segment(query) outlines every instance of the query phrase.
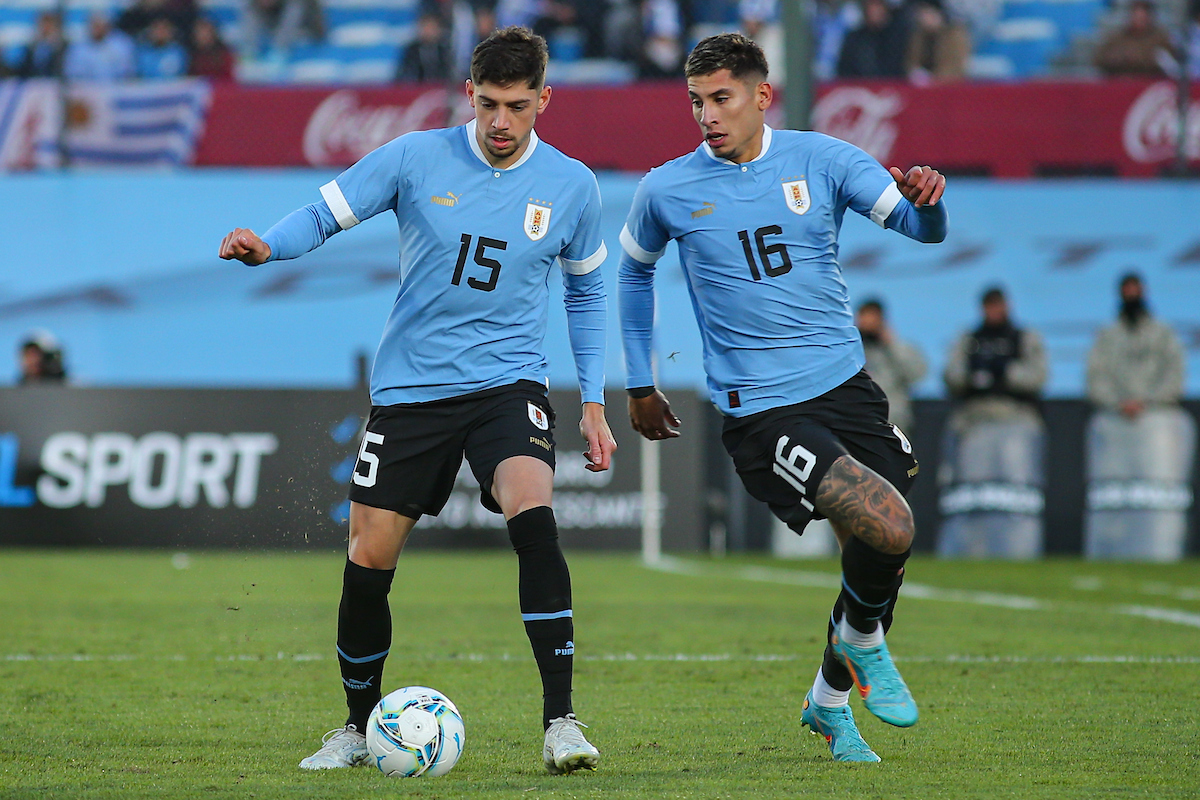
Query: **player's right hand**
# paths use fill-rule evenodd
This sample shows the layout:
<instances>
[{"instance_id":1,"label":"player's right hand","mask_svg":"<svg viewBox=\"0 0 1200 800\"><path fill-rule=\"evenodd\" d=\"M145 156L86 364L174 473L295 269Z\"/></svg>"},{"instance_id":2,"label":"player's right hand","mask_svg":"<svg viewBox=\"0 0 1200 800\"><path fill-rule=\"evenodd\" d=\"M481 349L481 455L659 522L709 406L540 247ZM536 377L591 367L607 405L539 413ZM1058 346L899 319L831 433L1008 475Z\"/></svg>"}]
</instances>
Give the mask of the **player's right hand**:
<instances>
[{"instance_id":1,"label":"player's right hand","mask_svg":"<svg viewBox=\"0 0 1200 800\"><path fill-rule=\"evenodd\" d=\"M682 421L672 413L667 397L661 392L656 390L653 394L643 398L629 398L629 414L632 427L638 433L650 440L660 440L679 437L680 432L671 429L680 427Z\"/></svg>"},{"instance_id":2,"label":"player's right hand","mask_svg":"<svg viewBox=\"0 0 1200 800\"><path fill-rule=\"evenodd\" d=\"M219 250L219 257L226 260L236 259L247 265L256 266L266 262L272 253L270 247L250 229L236 228L224 237Z\"/></svg>"}]
</instances>

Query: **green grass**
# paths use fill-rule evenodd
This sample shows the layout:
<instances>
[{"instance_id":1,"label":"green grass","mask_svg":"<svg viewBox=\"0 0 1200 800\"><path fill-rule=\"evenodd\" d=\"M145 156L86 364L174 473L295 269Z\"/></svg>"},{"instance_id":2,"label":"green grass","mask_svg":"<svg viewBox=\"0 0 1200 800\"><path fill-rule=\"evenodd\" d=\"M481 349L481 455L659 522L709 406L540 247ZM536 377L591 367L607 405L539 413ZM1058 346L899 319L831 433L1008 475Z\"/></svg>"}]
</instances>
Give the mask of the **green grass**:
<instances>
[{"instance_id":1,"label":"green grass","mask_svg":"<svg viewBox=\"0 0 1200 800\"><path fill-rule=\"evenodd\" d=\"M981 604L975 594L903 599L889 644L921 706L921 723L906 731L881 724L853 701L864 736L884 760L877 766L834 765L823 741L799 727L799 705L817 667L833 590L813 585L838 574L833 562L687 561L697 576L646 570L632 558L572 554L577 628L576 707L604 758L599 772L555 779L540 764L539 684L516 609L516 560L506 553L404 556L391 598L396 636L384 685L429 684L447 693L464 713L467 749L452 774L439 779L388 780L371 768L305 774L295 766L344 715L333 645L342 556L332 554L199 553L178 570L167 553L0 551L0 798L374 798L914 798L1193 798L1200 795L1200 573L1195 562L1164 566L1049 561L1031 564L911 562L907 581L922 588L1001 593L1046 601L1032 611ZM1183 615L1174 622L1145 617L1163 610Z\"/></svg>"}]
</instances>

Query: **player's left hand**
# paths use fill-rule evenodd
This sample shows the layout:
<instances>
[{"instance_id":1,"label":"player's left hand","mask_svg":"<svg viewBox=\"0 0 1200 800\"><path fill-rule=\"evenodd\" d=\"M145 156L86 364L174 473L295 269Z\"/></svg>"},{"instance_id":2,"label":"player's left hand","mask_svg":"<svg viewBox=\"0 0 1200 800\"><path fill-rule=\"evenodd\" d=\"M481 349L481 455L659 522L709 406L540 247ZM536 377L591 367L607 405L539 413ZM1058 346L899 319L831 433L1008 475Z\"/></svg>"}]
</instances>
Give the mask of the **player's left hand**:
<instances>
[{"instance_id":1,"label":"player's left hand","mask_svg":"<svg viewBox=\"0 0 1200 800\"><path fill-rule=\"evenodd\" d=\"M613 452L617 449L617 444L604 415L604 405L597 403L584 403L580 427L581 435L587 440L588 449L584 454L588 462L585 466L588 471L597 472L609 469Z\"/></svg>"},{"instance_id":2,"label":"player's left hand","mask_svg":"<svg viewBox=\"0 0 1200 800\"><path fill-rule=\"evenodd\" d=\"M914 166L906 174L896 167L888 168L895 181L903 196L919 208L926 205L933 206L939 202L945 190L946 184L946 178L940 172L928 166Z\"/></svg>"}]
</instances>

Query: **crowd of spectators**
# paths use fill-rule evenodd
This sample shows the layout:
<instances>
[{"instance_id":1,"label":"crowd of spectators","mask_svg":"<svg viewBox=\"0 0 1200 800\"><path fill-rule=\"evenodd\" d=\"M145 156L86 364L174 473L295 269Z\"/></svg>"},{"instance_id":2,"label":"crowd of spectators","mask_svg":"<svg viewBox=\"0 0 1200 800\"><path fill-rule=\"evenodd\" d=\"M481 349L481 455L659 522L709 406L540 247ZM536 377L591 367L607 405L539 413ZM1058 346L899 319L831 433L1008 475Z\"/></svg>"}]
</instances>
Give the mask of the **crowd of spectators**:
<instances>
[{"instance_id":1,"label":"crowd of spectators","mask_svg":"<svg viewBox=\"0 0 1200 800\"><path fill-rule=\"evenodd\" d=\"M99 82L135 79L167 79L191 75L221 80L233 79L234 55L222 40L215 24L197 11L195 0L136 0L117 15L102 10L92 13L82 35L70 42L65 34L62 15L57 11L44 11L38 16L34 34L11 65L0 60L0 71L25 78L46 77Z\"/></svg>"},{"instance_id":2,"label":"crowd of spectators","mask_svg":"<svg viewBox=\"0 0 1200 800\"><path fill-rule=\"evenodd\" d=\"M548 39L554 60L598 60L625 66L625 74L644 79L679 77L688 47L707 33L736 28L762 43L772 64L782 64L781 0L421 0L410 39L399 51L394 78L403 81L459 80L467 75L472 46L498 26L525 24ZM218 27L193 0L134 0L117 14L95 12L81 34L69 42L59 11L42 12L30 41L9 63L0 58L0 75L89 79L164 78L192 75L231 80L236 60L285 63L297 43L327 41L327 26L321 0L241 0L236 24L224 28L233 41L226 45ZM814 71L816 79L859 78L906 79L919 84L970 78L973 50L994 31L1006 0L811 0L814 37ZM1091 32L1090 64L1098 75L1172 77L1185 65L1193 76L1200 77L1200 0L1106 0L1105 23ZM1181 24L1183 3L1190 12L1186 25Z\"/></svg>"}]
</instances>

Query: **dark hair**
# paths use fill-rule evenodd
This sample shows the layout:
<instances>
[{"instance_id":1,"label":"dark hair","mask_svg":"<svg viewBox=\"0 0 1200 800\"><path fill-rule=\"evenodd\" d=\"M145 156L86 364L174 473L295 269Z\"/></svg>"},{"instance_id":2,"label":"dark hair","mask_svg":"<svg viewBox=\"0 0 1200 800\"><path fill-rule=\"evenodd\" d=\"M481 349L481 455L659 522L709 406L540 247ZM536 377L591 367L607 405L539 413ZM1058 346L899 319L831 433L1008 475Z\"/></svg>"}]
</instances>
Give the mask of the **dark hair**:
<instances>
[{"instance_id":1,"label":"dark hair","mask_svg":"<svg viewBox=\"0 0 1200 800\"><path fill-rule=\"evenodd\" d=\"M548 55L547 41L524 26L510 26L495 31L474 48L470 69L472 82L476 85L487 83L505 87L522 82L529 88L539 88L544 84Z\"/></svg>"},{"instance_id":2,"label":"dark hair","mask_svg":"<svg viewBox=\"0 0 1200 800\"><path fill-rule=\"evenodd\" d=\"M1123 290L1127 284L1136 283L1140 286L1144 283L1140 274L1135 271L1129 271L1121 276L1118 283L1119 289Z\"/></svg>"},{"instance_id":3,"label":"dark hair","mask_svg":"<svg viewBox=\"0 0 1200 800\"><path fill-rule=\"evenodd\" d=\"M996 302L1002 302L1006 300L1004 290L999 286L991 286L984 291L981 298L981 305L987 305Z\"/></svg>"},{"instance_id":4,"label":"dark hair","mask_svg":"<svg viewBox=\"0 0 1200 800\"><path fill-rule=\"evenodd\" d=\"M689 78L699 76L709 75L723 69L728 69L733 78L740 80L752 75L764 80L768 74L768 62L762 49L757 43L738 33L723 33L702 39L690 53L685 64L685 76Z\"/></svg>"},{"instance_id":5,"label":"dark hair","mask_svg":"<svg viewBox=\"0 0 1200 800\"><path fill-rule=\"evenodd\" d=\"M878 298L869 298L860 304L857 311L873 311L877 312L882 316L885 312L883 303Z\"/></svg>"}]
</instances>

